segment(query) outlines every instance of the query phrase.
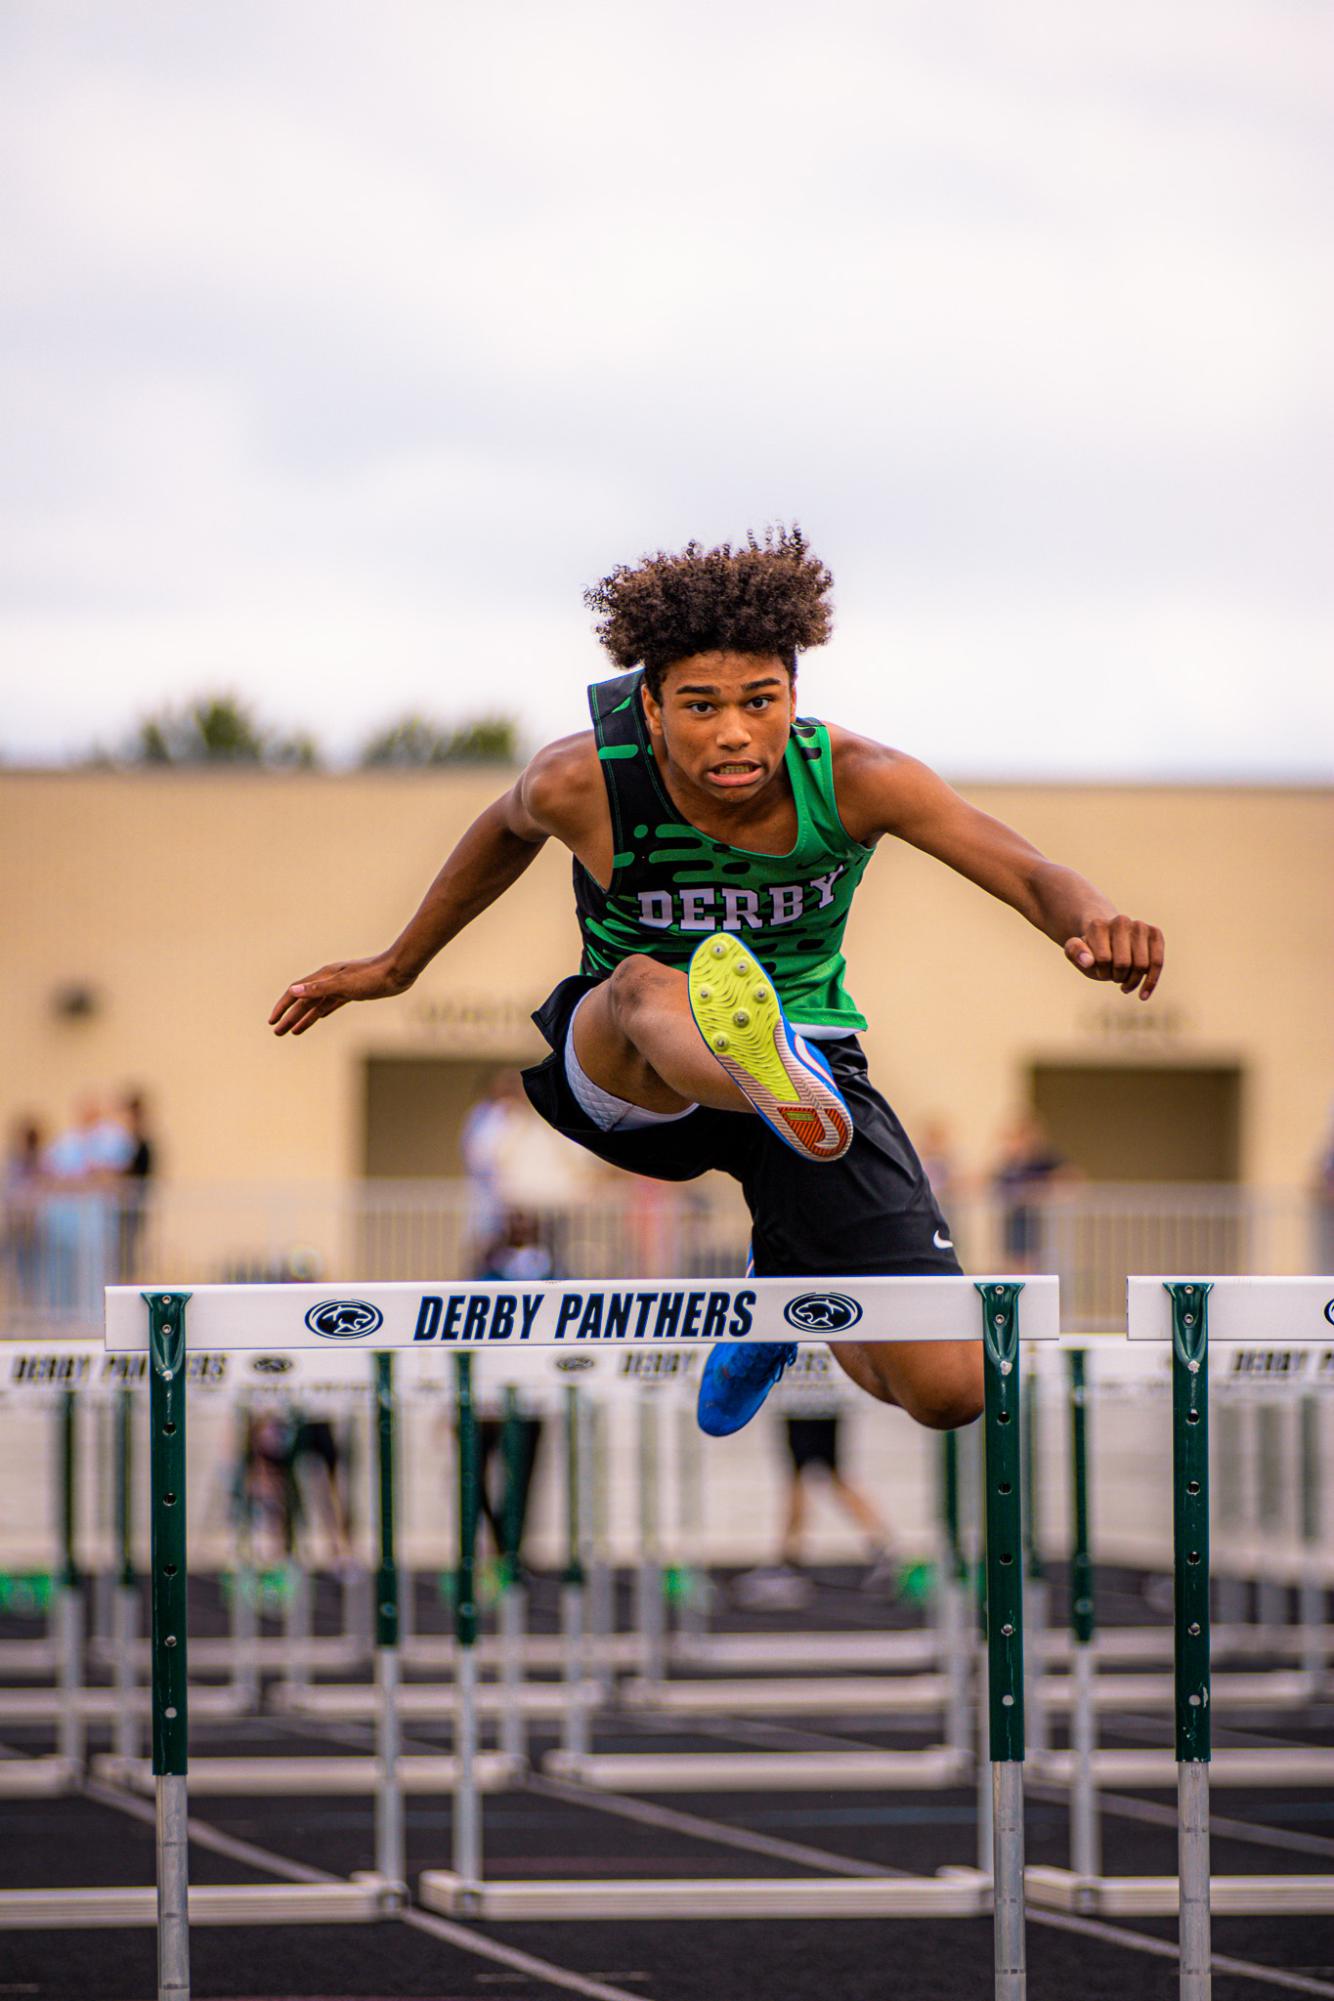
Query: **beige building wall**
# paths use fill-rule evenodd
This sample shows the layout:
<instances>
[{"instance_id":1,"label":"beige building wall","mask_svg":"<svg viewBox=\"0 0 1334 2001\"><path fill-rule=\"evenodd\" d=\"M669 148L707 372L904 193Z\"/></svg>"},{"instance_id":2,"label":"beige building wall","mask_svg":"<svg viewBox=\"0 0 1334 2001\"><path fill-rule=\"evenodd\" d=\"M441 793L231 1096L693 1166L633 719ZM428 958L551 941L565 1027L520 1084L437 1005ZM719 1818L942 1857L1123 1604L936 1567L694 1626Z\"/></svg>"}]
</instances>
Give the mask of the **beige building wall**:
<instances>
[{"instance_id":1,"label":"beige building wall","mask_svg":"<svg viewBox=\"0 0 1334 2001\"><path fill-rule=\"evenodd\" d=\"M531 1058L541 1046L526 1016L578 958L567 855L549 848L512 892L455 943L406 998L343 1012L296 1042L273 1039L265 1017L286 982L334 957L367 954L390 941L461 830L506 782L496 769L423 774L11 773L0 775L0 896L6 948L0 961L0 1117L31 1110L58 1124L85 1088L141 1085L151 1094L167 1175L176 1180L336 1180L362 1172L367 1058ZM1308 1180L1334 1097L1334 943L1330 892L1334 792L979 784L962 789L1167 933L1169 967L1158 998L1146 1007L1083 980L1017 916L915 851L887 842L868 873L849 930L850 987L873 1022L867 1044L876 1075L911 1130L933 1115L947 1120L966 1168L983 1170L1003 1120L1025 1098L1032 1064L1241 1066L1241 1176L1255 1185L1295 1186ZM55 996L74 985L88 989L95 1007L82 1019L59 1014Z\"/></svg>"}]
</instances>

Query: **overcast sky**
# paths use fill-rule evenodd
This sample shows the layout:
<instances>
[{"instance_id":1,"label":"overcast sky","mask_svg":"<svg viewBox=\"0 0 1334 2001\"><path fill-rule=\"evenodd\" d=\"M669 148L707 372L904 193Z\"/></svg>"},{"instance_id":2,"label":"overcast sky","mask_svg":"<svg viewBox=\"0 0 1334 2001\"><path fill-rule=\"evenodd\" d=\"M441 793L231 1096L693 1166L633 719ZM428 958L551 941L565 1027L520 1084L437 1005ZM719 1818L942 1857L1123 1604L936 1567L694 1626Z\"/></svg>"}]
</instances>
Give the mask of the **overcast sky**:
<instances>
[{"instance_id":1,"label":"overcast sky","mask_svg":"<svg viewBox=\"0 0 1334 2001\"><path fill-rule=\"evenodd\" d=\"M837 632L803 667L803 706L904 746L953 774L1328 778L1334 734L1331 10L1320 0L1011 0L1011 4L581 0L211 0L1 0L0 748L40 762L122 736L146 709L205 688L232 688L344 755L375 725L411 708L450 718L510 709L529 745L584 724L583 684L603 670L581 590L620 559L798 518L836 575Z\"/></svg>"}]
</instances>

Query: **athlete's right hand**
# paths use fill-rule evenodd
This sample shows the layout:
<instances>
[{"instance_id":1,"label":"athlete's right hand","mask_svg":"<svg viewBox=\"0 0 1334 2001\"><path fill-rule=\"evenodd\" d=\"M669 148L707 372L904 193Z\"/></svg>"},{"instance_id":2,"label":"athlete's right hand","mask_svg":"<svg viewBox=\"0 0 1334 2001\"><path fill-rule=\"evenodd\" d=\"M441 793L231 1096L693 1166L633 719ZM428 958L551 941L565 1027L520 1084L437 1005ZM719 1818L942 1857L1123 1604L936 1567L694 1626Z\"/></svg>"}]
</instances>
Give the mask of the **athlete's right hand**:
<instances>
[{"instance_id":1,"label":"athlete's right hand","mask_svg":"<svg viewBox=\"0 0 1334 2001\"><path fill-rule=\"evenodd\" d=\"M269 1022L277 1035L299 1034L347 1003L391 997L404 991L412 983L392 967L387 955L382 954L366 959L332 963L288 986L271 1011Z\"/></svg>"}]
</instances>

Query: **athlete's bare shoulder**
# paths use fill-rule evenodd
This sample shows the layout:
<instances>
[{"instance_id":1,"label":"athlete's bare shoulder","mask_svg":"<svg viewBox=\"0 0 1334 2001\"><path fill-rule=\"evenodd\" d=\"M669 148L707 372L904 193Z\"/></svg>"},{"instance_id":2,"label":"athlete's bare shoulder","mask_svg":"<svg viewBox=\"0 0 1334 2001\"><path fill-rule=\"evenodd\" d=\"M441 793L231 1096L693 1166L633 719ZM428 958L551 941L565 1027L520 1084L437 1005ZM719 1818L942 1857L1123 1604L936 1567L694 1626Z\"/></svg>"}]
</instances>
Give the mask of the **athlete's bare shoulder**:
<instances>
[{"instance_id":1,"label":"athlete's bare shoulder","mask_svg":"<svg viewBox=\"0 0 1334 2001\"><path fill-rule=\"evenodd\" d=\"M870 843L884 833L897 831L900 819L909 817L924 782L929 783L936 777L927 767L909 754L831 722L828 727L833 765L835 793L840 819L854 839Z\"/></svg>"},{"instance_id":2,"label":"athlete's bare shoulder","mask_svg":"<svg viewBox=\"0 0 1334 2001\"><path fill-rule=\"evenodd\" d=\"M555 741L537 752L518 779L511 795L511 824L516 832L534 840L553 836L572 851L602 880L609 876L611 851L610 818L594 733L590 729Z\"/></svg>"}]
</instances>

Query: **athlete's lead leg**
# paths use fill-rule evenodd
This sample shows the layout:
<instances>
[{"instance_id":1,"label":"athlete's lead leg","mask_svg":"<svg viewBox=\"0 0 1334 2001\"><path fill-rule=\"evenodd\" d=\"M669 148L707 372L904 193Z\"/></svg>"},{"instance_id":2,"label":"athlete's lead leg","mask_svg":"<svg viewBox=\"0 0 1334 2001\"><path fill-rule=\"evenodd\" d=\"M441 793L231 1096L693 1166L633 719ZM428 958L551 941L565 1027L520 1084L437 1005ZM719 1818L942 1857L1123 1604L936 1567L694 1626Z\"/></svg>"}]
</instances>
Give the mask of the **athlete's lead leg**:
<instances>
[{"instance_id":1,"label":"athlete's lead leg","mask_svg":"<svg viewBox=\"0 0 1334 2001\"><path fill-rule=\"evenodd\" d=\"M705 939L694 954L688 976L640 954L625 960L579 1006L573 1024L574 1054L592 1084L642 1109L671 1115L697 1104L728 1111L758 1112L782 1141L808 1160L831 1163L845 1153L853 1137L852 1117L824 1058L791 1029L769 974L738 939L719 933Z\"/></svg>"},{"instance_id":2,"label":"athlete's lead leg","mask_svg":"<svg viewBox=\"0 0 1334 2001\"><path fill-rule=\"evenodd\" d=\"M645 1110L670 1114L698 1104L721 1110L747 1112L752 1109L743 1092L731 1082L705 1044L691 1014L685 973L642 955L626 959L580 1003L573 1025L575 1055L589 1079L600 1088Z\"/></svg>"},{"instance_id":3,"label":"athlete's lead leg","mask_svg":"<svg viewBox=\"0 0 1334 2001\"><path fill-rule=\"evenodd\" d=\"M948 1430L974 1422L983 1409L983 1362L981 1341L831 1342L831 1354L852 1380L876 1399L901 1406L917 1422L931 1429Z\"/></svg>"}]
</instances>

